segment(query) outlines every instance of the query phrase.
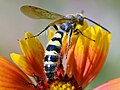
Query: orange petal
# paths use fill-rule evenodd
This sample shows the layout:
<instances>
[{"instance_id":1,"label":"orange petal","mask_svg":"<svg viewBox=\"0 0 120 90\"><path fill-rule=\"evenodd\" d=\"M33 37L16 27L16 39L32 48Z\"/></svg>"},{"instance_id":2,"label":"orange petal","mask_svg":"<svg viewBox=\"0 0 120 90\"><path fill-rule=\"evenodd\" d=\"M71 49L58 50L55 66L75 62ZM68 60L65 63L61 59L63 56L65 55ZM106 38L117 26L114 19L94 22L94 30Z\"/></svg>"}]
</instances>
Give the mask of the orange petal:
<instances>
[{"instance_id":1,"label":"orange petal","mask_svg":"<svg viewBox=\"0 0 120 90\"><path fill-rule=\"evenodd\" d=\"M25 73L31 76L33 76L33 74L38 75L36 76L41 77L45 79L46 79L46 76L44 70L44 49L42 45L36 37L35 39L31 33L27 32L26 31L25 38L28 38L25 40L19 40L20 46L23 53L23 55L20 55L13 53L11 55L12 60L19 66L22 68ZM34 38L31 38L29 37L33 37Z\"/></svg>"},{"instance_id":2,"label":"orange petal","mask_svg":"<svg viewBox=\"0 0 120 90\"><path fill-rule=\"evenodd\" d=\"M62 41L62 46L61 51L61 55L65 55L65 54L67 50L67 42L68 38L67 34L64 34Z\"/></svg>"},{"instance_id":3,"label":"orange petal","mask_svg":"<svg viewBox=\"0 0 120 90\"><path fill-rule=\"evenodd\" d=\"M116 78L116 79L111 80L93 89L94 90L120 90L120 78Z\"/></svg>"},{"instance_id":4,"label":"orange petal","mask_svg":"<svg viewBox=\"0 0 120 90\"><path fill-rule=\"evenodd\" d=\"M55 31L51 29L50 28L48 35L48 42L51 40L55 33Z\"/></svg>"},{"instance_id":5,"label":"orange petal","mask_svg":"<svg viewBox=\"0 0 120 90\"><path fill-rule=\"evenodd\" d=\"M23 71L29 75L33 76L32 75L31 68L30 66L26 61L26 60L25 56L19 55L21 54L11 53L10 55L12 59L14 62L15 63L21 68L22 68Z\"/></svg>"},{"instance_id":6,"label":"orange petal","mask_svg":"<svg viewBox=\"0 0 120 90\"><path fill-rule=\"evenodd\" d=\"M76 68L75 70L76 64L74 54L74 52L77 40L79 37L80 35L81 37L81 34L77 35L74 35L74 32L71 38L71 46L68 53L66 62L67 64L66 63L67 67L66 70L69 77L72 77L74 72L75 72ZM88 26L87 22L84 22L84 26L82 26L79 24L77 24L75 30L78 29L84 31ZM65 44L62 48L66 49L66 48ZM63 44L64 44L64 43L63 42ZM77 72L77 71L76 70L76 72Z\"/></svg>"},{"instance_id":7,"label":"orange petal","mask_svg":"<svg viewBox=\"0 0 120 90\"><path fill-rule=\"evenodd\" d=\"M66 62L67 64L67 66L66 71L69 77L72 77L73 75L73 73L75 69L75 67L72 67L75 65L75 61L74 54L75 44L72 43L76 43L77 39L76 38L72 38L72 41L71 46L68 53Z\"/></svg>"},{"instance_id":8,"label":"orange petal","mask_svg":"<svg viewBox=\"0 0 120 90\"><path fill-rule=\"evenodd\" d=\"M24 84L27 83L32 83L32 82L24 72L20 70L17 66L5 58L1 56L0 57L0 90L34 90L34 87L32 85Z\"/></svg>"},{"instance_id":9,"label":"orange petal","mask_svg":"<svg viewBox=\"0 0 120 90\"><path fill-rule=\"evenodd\" d=\"M109 47L110 42L111 34L108 34L110 33L103 31L99 26L95 26L93 27L89 27L85 30L84 30L83 34L94 40L95 40L95 42L87 38L82 35L80 35L76 42L72 42L73 44L70 49L68 54L67 63L67 72L69 76L74 76L78 83L84 88L97 76L102 67L104 63L108 53Z\"/></svg>"}]
</instances>

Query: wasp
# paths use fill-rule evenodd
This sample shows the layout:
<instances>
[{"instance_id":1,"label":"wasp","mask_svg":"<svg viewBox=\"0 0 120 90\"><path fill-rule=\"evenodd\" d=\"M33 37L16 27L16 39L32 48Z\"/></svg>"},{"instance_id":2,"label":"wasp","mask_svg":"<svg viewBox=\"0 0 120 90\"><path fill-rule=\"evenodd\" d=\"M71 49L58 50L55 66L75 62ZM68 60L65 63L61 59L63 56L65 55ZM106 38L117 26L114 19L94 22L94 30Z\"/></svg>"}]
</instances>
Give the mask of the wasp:
<instances>
[{"instance_id":1,"label":"wasp","mask_svg":"<svg viewBox=\"0 0 120 90\"><path fill-rule=\"evenodd\" d=\"M79 34L80 34L92 40L92 39L88 37L81 32L77 30L75 30L76 24L84 25L83 24L83 23L85 19L99 26L105 30L106 31L110 33L111 32L96 22L83 15L82 13L74 15L66 15L66 16L56 13L40 8L33 6L25 5L20 8L23 14L24 14L29 17L33 19L45 19L54 20L54 21L50 23L50 24L45 27L45 29L44 29L36 35L33 37L36 37L40 35L45 31L48 30L49 27L53 26L57 31L53 37L48 43L46 47L45 55L44 60L44 64L46 73L46 77L47 76L49 80L52 80L54 76L55 68L57 64L57 62L60 52L62 46L62 42L63 34L66 33L68 34L69 38L68 42L68 46L70 46L70 38L72 34L72 33ZM60 29L58 29L57 25L58 25Z\"/></svg>"},{"instance_id":2,"label":"wasp","mask_svg":"<svg viewBox=\"0 0 120 90\"><path fill-rule=\"evenodd\" d=\"M33 19L45 19L54 20L54 21L50 23L47 27L36 35L37 36L38 36L46 30L51 26L52 26L57 30L59 29L55 26L58 25L62 25L64 23L72 22L68 25L69 24L65 25L66 27L70 25L72 23L78 23L83 24L84 20L85 19L99 26L105 30L106 31L110 33L111 32L104 27L96 22L85 16L81 13L80 14L72 15L66 15L66 16L56 13L37 7L28 5L24 5L26 6L22 6L20 9L24 15L25 15Z\"/></svg>"}]
</instances>

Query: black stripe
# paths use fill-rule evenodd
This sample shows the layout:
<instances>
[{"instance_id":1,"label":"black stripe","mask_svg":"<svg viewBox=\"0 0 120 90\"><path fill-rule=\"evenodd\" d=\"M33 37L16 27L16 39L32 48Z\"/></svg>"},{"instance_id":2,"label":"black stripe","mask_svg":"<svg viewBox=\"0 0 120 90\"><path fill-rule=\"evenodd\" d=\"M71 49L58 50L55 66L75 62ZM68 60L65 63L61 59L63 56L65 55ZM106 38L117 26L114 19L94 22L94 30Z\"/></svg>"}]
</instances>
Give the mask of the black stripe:
<instances>
[{"instance_id":1,"label":"black stripe","mask_svg":"<svg viewBox=\"0 0 120 90\"><path fill-rule=\"evenodd\" d=\"M61 34L62 38L64 33L65 32L60 31L55 32Z\"/></svg>"},{"instance_id":2,"label":"black stripe","mask_svg":"<svg viewBox=\"0 0 120 90\"><path fill-rule=\"evenodd\" d=\"M52 26L57 30L58 30L58 27L55 25Z\"/></svg>"},{"instance_id":3,"label":"black stripe","mask_svg":"<svg viewBox=\"0 0 120 90\"><path fill-rule=\"evenodd\" d=\"M54 37L51 39L53 42L54 44L54 41L59 41L60 44L62 44L62 39L60 38Z\"/></svg>"},{"instance_id":4,"label":"black stripe","mask_svg":"<svg viewBox=\"0 0 120 90\"><path fill-rule=\"evenodd\" d=\"M53 80L54 76L54 72L46 72L46 75L49 80Z\"/></svg>"},{"instance_id":5,"label":"black stripe","mask_svg":"<svg viewBox=\"0 0 120 90\"><path fill-rule=\"evenodd\" d=\"M48 61L49 63L49 61L56 62L58 61L58 56L54 55L47 55L44 57L44 61ZM49 57L50 60L48 60Z\"/></svg>"},{"instance_id":6,"label":"black stripe","mask_svg":"<svg viewBox=\"0 0 120 90\"><path fill-rule=\"evenodd\" d=\"M54 37L50 40L55 41L59 41L61 45L62 43L62 38L64 33L60 31L56 32L57 35L57 33L60 34L61 36L61 38L57 37Z\"/></svg>"},{"instance_id":7,"label":"black stripe","mask_svg":"<svg viewBox=\"0 0 120 90\"><path fill-rule=\"evenodd\" d=\"M45 71L54 71L55 70L56 64L45 64Z\"/></svg>"},{"instance_id":8,"label":"black stripe","mask_svg":"<svg viewBox=\"0 0 120 90\"><path fill-rule=\"evenodd\" d=\"M60 53L61 47L61 46L49 45L48 45L46 49L48 51L57 51L55 52Z\"/></svg>"}]
</instances>

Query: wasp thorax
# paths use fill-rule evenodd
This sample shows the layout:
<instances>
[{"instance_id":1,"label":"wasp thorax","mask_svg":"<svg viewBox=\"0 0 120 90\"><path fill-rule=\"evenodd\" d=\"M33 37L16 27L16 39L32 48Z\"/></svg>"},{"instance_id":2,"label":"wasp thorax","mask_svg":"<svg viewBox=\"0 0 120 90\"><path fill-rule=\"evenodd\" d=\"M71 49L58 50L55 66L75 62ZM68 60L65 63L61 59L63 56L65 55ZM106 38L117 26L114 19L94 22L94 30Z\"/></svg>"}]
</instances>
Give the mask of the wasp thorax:
<instances>
[{"instance_id":1,"label":"wasp thorax","mask_svg":"<svg viewBox=\"0 0 120 90\"><path fill-rule=\"evenodd\" d=\"M75 16L71 15L67 15L63 18L70 20L71 20L71 21L76 19Z\"/></svg>"},{"instance_id":2,"label":"wasp thorax","mask_svg":"<svg viewBox=\"0 0 120 90\"><path fill-rule=\"evenodd\" d=\"M67 22L62 24L61 23L60 27L63 31L68 32L69 32L70 29L74 28L75 24L76 23L71 22Z\"/></svg>"}]
</instances>

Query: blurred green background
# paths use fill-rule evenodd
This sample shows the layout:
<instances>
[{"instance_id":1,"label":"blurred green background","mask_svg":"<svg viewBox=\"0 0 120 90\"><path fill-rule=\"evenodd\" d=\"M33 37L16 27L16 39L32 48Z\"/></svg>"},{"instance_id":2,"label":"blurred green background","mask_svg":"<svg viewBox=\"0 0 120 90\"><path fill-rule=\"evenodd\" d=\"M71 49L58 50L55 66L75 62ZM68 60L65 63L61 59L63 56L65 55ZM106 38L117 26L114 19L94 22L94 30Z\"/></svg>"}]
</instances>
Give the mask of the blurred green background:
<instances>
[{"instance_id":1,"label":"blurred green background","mask_svg":"<svg viewBox=\"0 0 120 90\"><path fill-rule=\"evenodd\" d=\"M83 9L85 13L85 15L107 28L112 32L112 37L109 54L108 55L107 60L99 75L97 77L88 87L86 90L90 89L100 84L116 77L120 77L120 32L120 7L120 0L0 0L0 54L8 58L10 58L9 55L11 52L21 53L19 46L18 40L22 38L24 38L24 33L27 31L31 32L34 34L38 33L40 30L44 29L44 27L48 25L50 21L46 20L34 20L29 18L25 16L20 12L19 8L24 5L32 5L41 7L51 11L59 13L64 15L69 14L73 14L81 12ZM47 42L46 38L42 36L39 37L39 38L42 42L45 45Z\"/></svg>"}]
</instances>

